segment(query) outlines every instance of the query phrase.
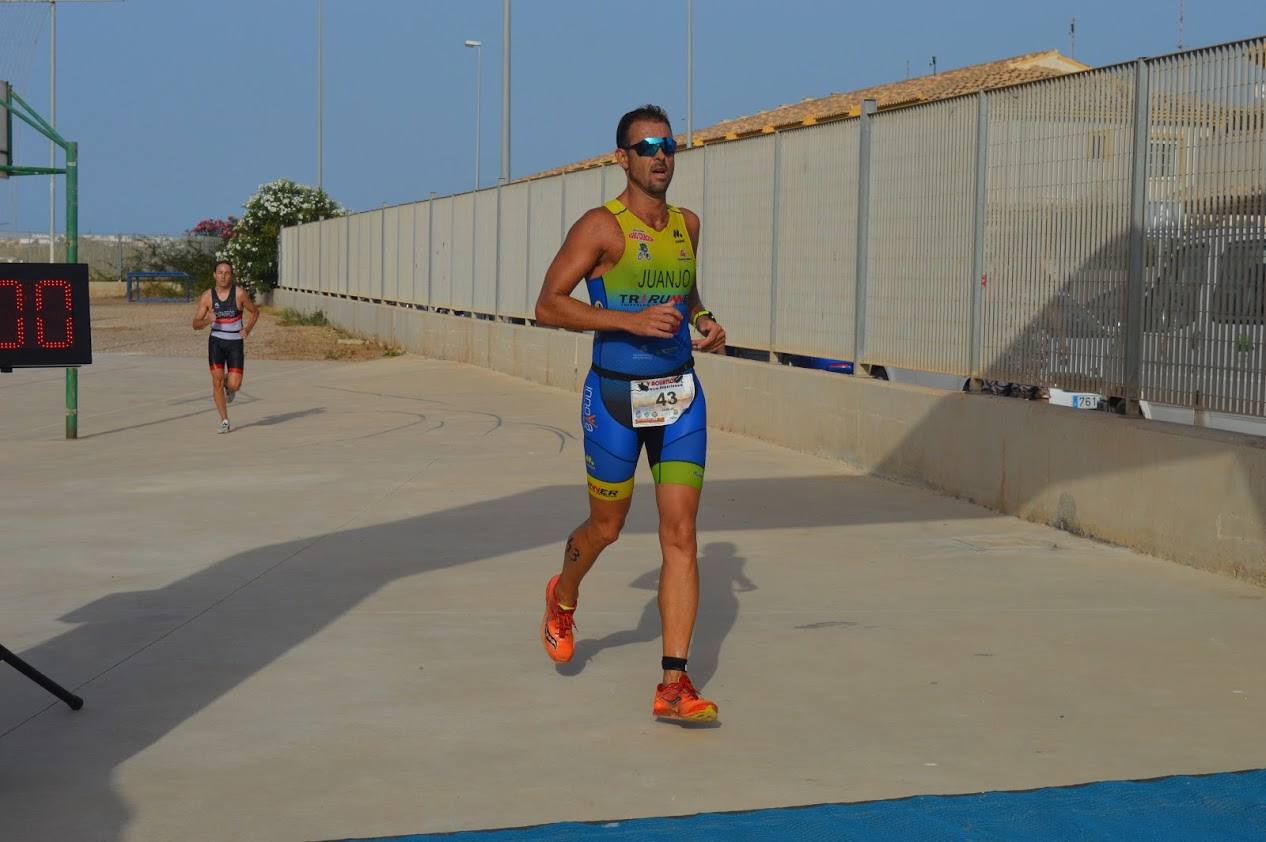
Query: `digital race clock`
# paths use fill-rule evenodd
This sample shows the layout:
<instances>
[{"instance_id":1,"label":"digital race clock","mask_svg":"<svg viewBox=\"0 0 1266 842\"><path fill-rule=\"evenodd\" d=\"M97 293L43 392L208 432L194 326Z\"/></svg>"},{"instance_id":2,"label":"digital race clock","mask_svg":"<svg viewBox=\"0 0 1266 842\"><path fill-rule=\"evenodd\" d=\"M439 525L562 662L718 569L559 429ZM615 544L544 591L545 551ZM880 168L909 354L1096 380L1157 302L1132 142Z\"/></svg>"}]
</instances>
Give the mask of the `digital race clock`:
<instances>
[{"instance_id":1,"label":"digital race clock","mask_svg":"<svg viewBox=\"0 0 1266 842\"><path fill-rule=\"evenodd\" d=\"M87 266L83 264L66 264L0 263L0 372L20 367L74 367L91 363L91 341Z\"/></svg>"}]
</instances>

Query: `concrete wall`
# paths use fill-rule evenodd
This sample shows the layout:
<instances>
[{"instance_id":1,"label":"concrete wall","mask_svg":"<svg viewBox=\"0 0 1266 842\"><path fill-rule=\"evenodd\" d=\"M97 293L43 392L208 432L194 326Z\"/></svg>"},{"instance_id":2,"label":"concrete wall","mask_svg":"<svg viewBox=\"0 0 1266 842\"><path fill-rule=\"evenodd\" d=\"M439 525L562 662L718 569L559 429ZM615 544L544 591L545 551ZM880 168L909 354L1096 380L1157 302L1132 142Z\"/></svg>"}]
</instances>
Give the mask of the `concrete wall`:
<instances>
[{"instance_id":1,"label":"concrete wall","mask_svg":"<svg viewBox=\"0 0 1266 842\"><path fill-rule=\"evenodd\" d=\"M93 281L89 283L89 295L90 299L107 298L124 298L126 295L126 283L117 281Z\"/></svg>"},{"instance_id":2,"label":"concrete wall","mask_svg":"<svg viewBox=\"0 0 1266 842\"><path fill-rule=\"evenodd\" d=\"M841 460L877 475L919 485L1000 511L1194 566L1266 583L1266 439L981 395L949 393L817 371L711 356L696 361L708 400L710 425L801 451ZM289 290L277 290L276 304L307 312L322 309L331 321L349 330L384 339L419 354L477 365L576 392L588 368L590 335L486 321Z\"/></svg>"}]
</instances>

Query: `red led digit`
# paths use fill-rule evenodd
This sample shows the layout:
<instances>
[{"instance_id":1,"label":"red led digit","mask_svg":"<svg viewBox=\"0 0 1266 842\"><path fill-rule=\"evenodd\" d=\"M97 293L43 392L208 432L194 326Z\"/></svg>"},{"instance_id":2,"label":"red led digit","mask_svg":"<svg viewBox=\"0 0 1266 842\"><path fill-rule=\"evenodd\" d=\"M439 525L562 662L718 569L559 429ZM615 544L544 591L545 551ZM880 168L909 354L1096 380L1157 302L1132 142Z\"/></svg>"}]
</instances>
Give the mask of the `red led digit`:
<instances>
[{"instance_id":1,"label":"red led digit","mask_svg":"<svg viewBox=\"0 0 1266 842\"><path fill-rule=\"evenodd\" d=\"M61 279L45 279L37 282L35 286L36 338L38 347L49 349L67 349L73 346L72 300L71 287L68 281ZM65 310L64 321L64 341L56 341L49 338L45 330L45 318L42 314L44 307L44 292L46 288L60 289L63 293Z\"/></svg>"},{"instance_id":2,"label":"red led digit","mask_svg":"<svg viewBox=\"0 0 1266 842\"><path fill-rule=\"evenodd\" d=\"M17 280L11 279L0 279L0 349L11 350L21 348L25 341L25 325L23 316L24 304L23 288ZM13 290L13 306L11 311L3 303L9 289ZM8 315L12 311L12 325L9 324Z\"/></svg>"}]
</instances>

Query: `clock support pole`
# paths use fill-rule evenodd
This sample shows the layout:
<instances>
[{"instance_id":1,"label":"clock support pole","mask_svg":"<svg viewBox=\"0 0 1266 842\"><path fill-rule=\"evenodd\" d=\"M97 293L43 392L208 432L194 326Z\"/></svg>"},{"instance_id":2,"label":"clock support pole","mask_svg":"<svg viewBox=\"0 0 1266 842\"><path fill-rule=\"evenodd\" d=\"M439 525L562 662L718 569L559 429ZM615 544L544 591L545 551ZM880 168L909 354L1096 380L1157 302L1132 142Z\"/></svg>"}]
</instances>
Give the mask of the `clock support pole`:
<instances>
[{"instance_id":1,"label":"clock support pole","mask_svg":"<svg viewBox=\"0 0 1266 842\"><path fill-rule=\"evenodd\" d=\"M70 692L40 672L6 648L0 644L0 659L14 667L15 669L66 704L73 710L79 710L84 704L82 698Z\"/></svg>"},{"instance_id":2,"label":"clock support pole","mask_svg":"<svg viewBox=\"0 0 1266 842\"><path fill-rule=\"evenodd\" d=\"M7 82L0 81L0 178L25 175L66 175L66 263L78 263L78 195L77 142L67 140L16 93ZM66 163L65 168L45 167L21 167L12 165L13 136L12 120L15 116L64 150ZM65 436L69 440L78 438L78 368L67 368L65 372L66 380L66 403Z\"/></svg>"}]
</instances>

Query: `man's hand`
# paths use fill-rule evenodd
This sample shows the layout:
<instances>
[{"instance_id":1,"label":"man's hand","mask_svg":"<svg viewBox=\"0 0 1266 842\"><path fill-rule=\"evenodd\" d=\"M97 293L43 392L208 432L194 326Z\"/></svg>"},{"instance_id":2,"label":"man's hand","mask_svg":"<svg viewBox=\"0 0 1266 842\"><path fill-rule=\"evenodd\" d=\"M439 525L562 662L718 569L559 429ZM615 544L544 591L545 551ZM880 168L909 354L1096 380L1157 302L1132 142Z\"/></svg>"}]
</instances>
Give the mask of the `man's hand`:
<instances>
[{"instance_id":1,"label":"man's hand","mask_svg":"<svg viewBox=\"0 0 1266 842\"><path fill-rule=\"evenodd\" d=\"M627 313L627 325L624 329L628 332L641 336L657 338L672 338L681 326L682 316L678 309L672 304L662 304L650 307L635 313Z\"/></svg>"},{"instance_id":2,"label":"man's hand","mask_svg":"<svg viewBox=\"0 0 1266 842\"><path fill-rule=\"evenodd\" d=\"M709 316L703 316L696 321L696 329L704 338L692 340L692 345L695 350L704 353L724 353L726 334L721 325Z\"/></svg>"}]
</instances>

